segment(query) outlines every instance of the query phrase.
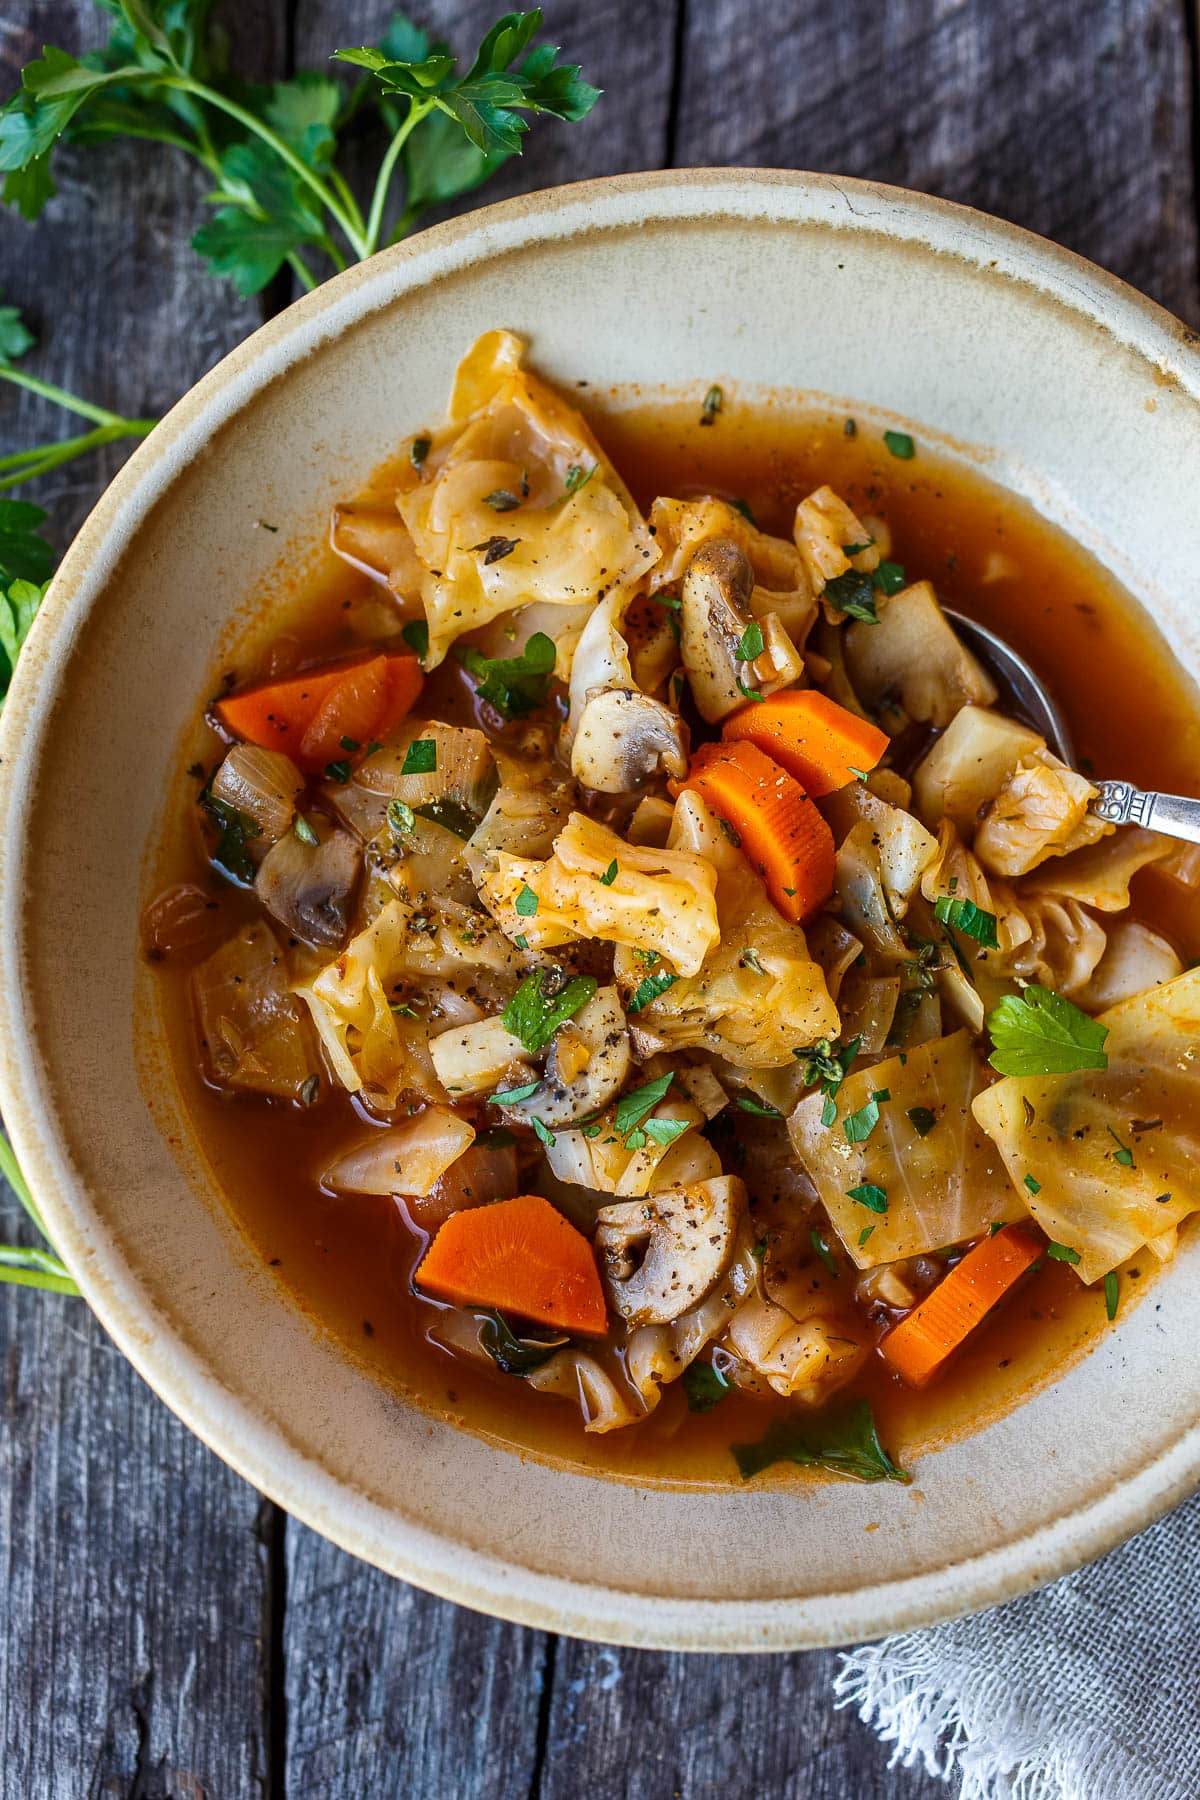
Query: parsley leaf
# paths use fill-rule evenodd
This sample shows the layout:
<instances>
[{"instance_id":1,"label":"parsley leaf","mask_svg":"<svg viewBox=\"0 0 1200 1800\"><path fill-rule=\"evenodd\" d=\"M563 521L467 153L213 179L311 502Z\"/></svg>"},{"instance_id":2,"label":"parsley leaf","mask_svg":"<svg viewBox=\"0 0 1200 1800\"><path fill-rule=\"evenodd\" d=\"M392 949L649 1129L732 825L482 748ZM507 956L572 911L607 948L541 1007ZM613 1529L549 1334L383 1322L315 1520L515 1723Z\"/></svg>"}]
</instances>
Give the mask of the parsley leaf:
<instances>
[{"instance_id":1,"label":"parsley leaf","mask_svg":"<svg viewBox=\"0 0 1200 1800\"><path fill-rule=\"evenodd\" d=\"M614 858L603 873L597 878L600 884L607 887L611 887L615 881L618 873L618 860Z\"/></svg>"},{"instance_id":2,"label":"parsley leaf","mask_svg":"<svg viewBox=\"0 0 1200 1800\"><path fill-rule=\"evenodd\" d=\"M783 1114L775 1107L744 1095L739 1095L736 1100L736 1107L754 1116L777 1120L782 1118Z\"/></svg>"},{"instance_id":3,"label":"parsley leaf","mask_svg":"<svg viewBox=\"0 0 1200 1800\"><path fill-rule=\"evenodd\" d=\"M475 682L477 695L492 706L506 719L523 717L545 703L556 660L554 641L544 632L533 633L520 654L510 658L487 658L473 646L458 646L455 652Z\"/></svg>"},{"instance_id":4,"label":"parsley leaf","mask_svg":"<svg viewBox=\"0 0 1200 1800\"><path fill-rule=\"evenodd\" d=\"M936 900L934 910L937 920L974 939L984 948L998 949L997 916L979 907L970 899L939 895Z\"/></svg>"},{"instance_id":5,"label":"parsley leaf","mask_svg":"<svg viewBox=\"0 0 1200 1800\"><path fill-rule=\"evenodd\" d=\"M535 915L538 909L538 895L525 883L522 887L516 897L514 904L516 913L522 917L531 917Z\"/></svg>"},{"instance_id":6,"label":"parsley leaf","mask_svg":"<svg viewBox=\"0 0 1200 1800\"><path fill-rule=\"evenodd\" d=\"M1005 995L986 1020L994 1047L989 1063L1002 1075L1029 1076L1108 1068L1108 1057L1103 1047L1109 1030L1056 993L1032 983L1019 995Z\"/></svg>"},{"instance_id":7,"label":"parsley leaf","mask_svg":"<svg viewBox=\"0 0 1200 1800\"><path fill-rule=\"evenodd\" d=\"M887 1212L888 1206L886 1190L875 1184L865 1183L846 1191L848 1197L860 1203L875 1213L883 1214Z\"/></svg>"},{"instance_id":8,"label":"parsley leaf","mask_svg":"<svg viewBox=\"0 0 1200 1800\"><path fill-rule=\"evenodd\" d=\"M1119 1280L1116 1271L1109 1271L1104 1277L1103 1283L1107 1318L1110 1322L1115 1319L1117 1313L1119 1301Z\"/></svg>"},{"instance_id":9,"label":"parsley leaf","mask_svg":"<svg viewBox=\"0 0 1200 1800\"><path fill-rule=\"evenodd\" d=\"M1047 1243L1047 1254L1050 1259L1072 1265L1077 1265L1081 1259L1080 1253L1075 1249L1054 1241Z\"/></svg>"},{"instance_id":10,"label":"parsley leaf","mask_svg":"<svg viewBox=\"0 0 1200 1800\"><path fill-rule=\"evenodd\" d=\"M937 1122L935 1113L928 1108L917 1106L907 1109L906 1115L916 1131L919 1137L924 1138L933 1130Z\"/></svg>"},{"instance_id":11,"label":"parsley leaf","mask_svg":"<svg viewBox=\"0 0 1200 1800\"><path fill-rule=\"evenodd\" d=\"M864 1481L890 1480L907 1484L912 1477L897 1464L880 1443L870 1402L862 1400L847 1408L823 1414L811 1420L788 1419L776 1421L756 1443L731 1445L731 1450L744 1481L777 1462L788 1461L804 1466L819 1466L843 1476Z\"/></svg>"},{"instance_id":12,"label":"parsley leaf","mask_svg":"<svg viewBox=\"0 0 1200 1800\"><path fill-rule=\"evenodd\" d=\"M591 1000L597 989L597 980L591 976L575 977L554 993L545 992L546 970L540 968L527 975L501 1015L505 1028L519 1038L527 1051L534 1056L541 1053L560 1026L576 1014Z\"/></svg>"},{"instance_id":13,"label":"parsley leaf","mask_svg":"<svg viewBox=\"0 0 1200 1800\"><path fill-rule=\"evenodd\" d=\"M817 1227L812 1227L809 1234L811 1247L834 1279L840 1279L840 1269L827 1241Z\"/></svg>"},{"instance_id":14,"label":"parsley leaf","mask_svg":"<svg viewBox=\"0 0 1200 1800\"><path fill-rule=\"evenodd\" d=\"M22 649L46 590L45 586L18 578L9 581L7 588L0 591L0 645L7 663L7 670L0 663L0 708L2 708Z\"/></svg>"},{"instance_id":15,"label":"parsley leaf","mask_svg":"<svg viewBox=\"0 0 1200 1800\"><path fill-rule=\"evenodd\" d=\"M569 1340L567 1336L560 1335L550 1340L532 1340L518 1337L500 1313L490 1310L482 1314L478 1339L480 1345L504 1373L516 1376L522 1376L541 1366Z\"/></svg>"},{"instance_id":16,"label":"parsley leaf","mask_svg":"<svg viewBox=\"0 0 1200 1800\"><path fill-rule=\"evenodd\" d=\"M686 1370L683 1377L683 1387L686 1395L688 1410L697 1413L709 1411L727 1396L733 1385L717 1367L710 1363L693 1363Z\"/></svg>"},{"instance_id":17,"label":"parsley leaf","mask_svg":"<svg viewBox=\"0 0 1200 1800\"><path fill-rule=\"evenodd\" d=\"M47 583L53 566L54 554L50 544L37 533L48 516L43 509L28 502L0 498L0 583L8 584L17 579L36 584Z\"/></svg>"},{"instance_id":18,"label":"parsley leaf","mask_svg":"<svg viewBox=\"0 0 1200 1800\"><path fill-rule=\"evenodd\" d=\"M740 661L752 662L762 655L764 650L764 636L761 624L754 619L745 629L740 638L736 647L736 655Z\"/></svg>"},{"instance_id":19,"label":"parsley leaf","mask_svg":"<svg viewBox=\"0 0 1200 1800\"><path fill-rule=\"evenodd\" d=\"M627 1013L638 1013L669 989L678 978L675 974L665 971L655 975L647 976L640 982L627 1003Z\"/></svg>"},{"instance_id":20,"label":"parsley leaf","mask_svg":"<svg viewBox=\"0 0 1200 1800\"><path fill-rule=\"evenodd\" d=\"M860 1108L843 1119L843 1130L849 1143L861 1143L868 1139L878 1123L879 1117L879 1101L873 1096Z\"/></svg>"},{"instance_id":21,"label":"parsley leaf","mask_svg":"<svg viewBox=\"0 0 1200 1800\"><path fill-rule=\"evenodd\" d=\"M429 647L429 624L423 619L414 619L405 623L401 630L401 637L422 660L427 656Z\"/></svg>"},{"instance_id":22,"label":"parsley leaf","mask_svg":"<svg viewBox=\"0 0 1200 1800\"><path fill-rule=\"evenodd\" d=\"M255 868L248 849L249 842L262 834L257 821L213 795L211 776L199 796L199 802L217 833L217 842L213 855L213 862L231 878L245 885L254 885Z\"/></svg>"},{"instance_id":23,"label":"parsley leaf","mask_svg":"<svg viewBox=\"0 0 1200 1800\"><path fill-rule=\"evenodd\" d=\"M899 460L911 460L915 454L915 447L913 438L908 433L889 430L883 433L883 440L890 453Z\"/></svg>"},{"instance_id":24,"label":"parsley leaf","mask_svg":"<svg viewBox=\"0 0 1200 1800\"><path fill-rule=\"evenodd\" d=\"M641 1125L665 1097L674 1079L674 1071L669 1071L660 1077L624 1095L618 1100L615 1111L615 1128L618 1135L624 1140Z\"/></svg>"},{"instance_id":25,"label":"parsley leaf","mask_svg":"<svg viewBox=\"0 0 1200 1800\"><path fill-rule=\"evenodd\" d=\"M517 1104L531 1097L542 1083L538 1080L509 1090L499 1090L487 1098L487 1104L493 1106L505 1106Z\"/></svg>"},{"instance_id":26,"label":"parsley leaf","mask_svg":"<svg viewBox=\"0 0 1200 1800\"><path fill-rule=\"evenodd\" d=\"M437 768L437 743L435 739L417 738L408 745L401 771L403 776L433 773Z\"/></svg>"},{"instance_id":27,"label":"parsley leaf","mask_svg":"<svg viewBox=\"0 0 1200 1800\"><path fill-rule=\"evenodd\" d=\"M827 581L822 595L836 611L868 623L878 623L874 585L871 576L852 569Z\"/></svg>"}]
</instances>

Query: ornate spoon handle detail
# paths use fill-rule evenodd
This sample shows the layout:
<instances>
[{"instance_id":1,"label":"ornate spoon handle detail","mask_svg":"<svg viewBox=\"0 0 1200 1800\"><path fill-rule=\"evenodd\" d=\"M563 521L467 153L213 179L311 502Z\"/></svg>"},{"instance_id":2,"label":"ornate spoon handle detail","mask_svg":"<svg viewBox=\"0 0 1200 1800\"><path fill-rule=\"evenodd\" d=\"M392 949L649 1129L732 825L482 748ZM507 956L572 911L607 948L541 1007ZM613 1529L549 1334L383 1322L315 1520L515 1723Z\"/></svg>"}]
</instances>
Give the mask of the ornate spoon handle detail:
<instances>
[{"instance_id":1,"label":"ornate spoon handle detail","mask_svg":"<svg viewBox=\"0 0 1200 1800\"><path fill-rule=\"evenodd\" d=\"M1141 790L1124 781L1102 781L1097 783L1099 794L1091 809L1094 814L1113 824L1132 823L1174 837L1200 843L1200 800L1181 796Z\"/></svg>"}]
</instances>

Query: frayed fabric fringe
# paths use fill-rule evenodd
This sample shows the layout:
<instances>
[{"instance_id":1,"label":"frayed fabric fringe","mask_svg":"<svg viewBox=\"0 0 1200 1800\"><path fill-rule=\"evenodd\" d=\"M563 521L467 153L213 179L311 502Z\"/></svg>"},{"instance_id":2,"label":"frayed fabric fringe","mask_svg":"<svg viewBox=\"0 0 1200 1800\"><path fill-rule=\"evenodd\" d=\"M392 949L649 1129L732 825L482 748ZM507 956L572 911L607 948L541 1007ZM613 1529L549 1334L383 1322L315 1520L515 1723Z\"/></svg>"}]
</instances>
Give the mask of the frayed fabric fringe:
<instances>
[{"instance_id":1,"label":"frayed fabric fringe","mask_svg":"<svg viewBox=\"0 0 1200 1800\"><path fill-rule=\"evenodd\" d=\"M1062 1748L1064 1717L1060 1706L1051 1717L1039 1718L1016 1699L1012 1672L1002 1667L973 1671L955 1694L946 1693L946 1652L919 1637L893 1639L842 1654L833 1686L838 1706L853 1706L884 1743L895 1745L888 1767L923 1765L927 1773L949 1782L957 1773L962 1779L956 1800L1127 1800L1129 1792L1124 1758L1116 1768L1111 1739Z\"/></svg>"}]
</instances>

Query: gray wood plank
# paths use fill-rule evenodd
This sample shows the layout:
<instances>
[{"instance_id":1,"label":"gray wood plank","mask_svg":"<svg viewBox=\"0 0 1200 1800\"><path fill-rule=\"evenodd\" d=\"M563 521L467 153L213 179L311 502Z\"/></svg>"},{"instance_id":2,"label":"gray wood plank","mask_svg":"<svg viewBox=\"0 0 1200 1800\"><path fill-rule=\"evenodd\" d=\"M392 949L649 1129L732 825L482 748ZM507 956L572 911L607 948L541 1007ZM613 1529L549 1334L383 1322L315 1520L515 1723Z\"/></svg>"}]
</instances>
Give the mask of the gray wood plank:
<instances>
[{"instance_id":1,"label":"gray wood plank","mask_svg":"<svg viewBox=\"0 0 1200 1800\"><path fill-rule=\"evenodd\" d=\"M643 1652L558 1640L538 1800L574 1800L583 1792L610 1800L726 1800L727 1796L756 1796L763 1800L946 1800L946 1785L922 1772L887 1768L888 1753L852 1713L832 1710L831 1683L836 1664L833 1653L721 1657Z\"/></svg>"},{"instance_id":2,"label":"gray wood plank","mask_svg":"<svg viewBox=\"0 0 1200 1800\"><path fill-rule=\"evenodd\" d=\"M142 1383L80 1302L0 1286L0 1571L6 1600L0 1625L0 1793L8 1800L201 1800L267 1796L272 1519L256 1495L184 1429ZM0 260L6 299L25 308L41 339L26 368L128 414L159 413L260 321L262 311L209 278L187 244L208 182L170 153L129 145L76 152L63 161L57 198L37 227L0 213ZM105 21L86 0L10 6L0 33L0 92L12 91L20 66L49 41L78 52L104 35ZM119 445L19 493L52 509L52 536L63 546L125 453ZM75 430L59 410L5 387L0 390L0 432L5 450ZM262 69L283 52L283 0L240 8L235 25L241 67ZM8 1193L0 1202L0 1235L8 1242L32 1237Z\"/></svg>"},{"instance_id":3,"label":"gray wood plank","mask_svg":"<svg viewBox=\"0 0 1200 1800\"><path fill-rule=\"evenodd\" d=\"M287 1680L287 1794L299 1800L390 1800L395 1795L463 1800L514 1800L534 1792L538 1719L548 1641L544 1635L483 1617L417 1591L370 1568L289 1519L287 1530L287 1583L284 1628Z\"/></svg>"},{"instance_id":4,"label":"gray wood plank","mask_svg":"<svg viewBox=\"0 0 1200 1800\"><path fill-rule=\"evenodd\" d=\"M769 26L761 10L736 0L688 0L684 66L674 147L675 163L764 165L840 172L898 183L976 205L1058 240L1127 279L1191 322L1200 321L1194 162L1191 136L1192 80L1185 0L1003 0L944 0L845 0L835 8L799 0L771 8Z\"/></svg>"}]
</instances>

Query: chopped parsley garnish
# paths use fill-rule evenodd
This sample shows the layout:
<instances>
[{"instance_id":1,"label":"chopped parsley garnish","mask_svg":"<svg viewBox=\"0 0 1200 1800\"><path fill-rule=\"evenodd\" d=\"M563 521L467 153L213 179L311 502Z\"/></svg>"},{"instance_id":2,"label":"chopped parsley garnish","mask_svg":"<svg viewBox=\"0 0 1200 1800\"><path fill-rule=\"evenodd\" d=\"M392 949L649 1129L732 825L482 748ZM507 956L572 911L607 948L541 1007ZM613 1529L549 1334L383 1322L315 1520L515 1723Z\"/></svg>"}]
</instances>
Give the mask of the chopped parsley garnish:
<instances>
[{"instance_id":1,"label":"chopped parsley garnish","mask_svg":"<svg viewBox=\"0 0 1200 1800\"><path fill-rule=\"evenodd\" d=\"M1104 1277L1103 1283L1107 1318L1110 1322L1116 1318L1119 1301L1119 1280L1116 1271L1109 1271Z\"/></svg>"},{"instance_id":2,"label":"chopped parsley garnish","mask_svg":"<svg viewBox=\"0 0 1200 1800\"><path fill-rule=\"evenodd\" d=\"M740 661L752 662L762 655L764 650L764 634L760 623L753 619L747 626L741 636L736 647L736 654Z\"/></svg>"},{"instance_id":3,"label":"chopped parsley garnish","mask_svg":"<svg viewBox=\"0 0 1200 1800\"><path fill-rule=\"evenodd\" d=\"M529 951L529 946L527 938L524 934L518 934L513 941L518 948L524 951Z\"/></svg>"},{"instance_id":4,"label":"chopped parsley garnish","mask_svg":"<svg viewBox=\"0 0 1200 1800\"><path fill-rule=\"evenodd\" d=\"M764 976L768 973L764 968L759 957L757 950L752 947L746 947L741 951L739 960L743 965L759 975Z\"/></svg>"},{"instance_id":5,"label":"chopped parsley garnish","mask_svg":"<svg viewBox=\"0 0 1200 1800\"><path fill-rule=\"evenodd\" d=\"M641 1011L669 989L677 979L675 974L666 971L645 977L638 985L627 1004L627 1011L632 1014Z\"/></svg>"},{"instance_id":6,"label":"chopped parsley garnish","mask_svg":"<svg viewBox=\"0 0 1200 1800\"><path fill-rule=\"evenodd\" d=\"M490 565L512 554L522 540L509 538L496 534L471 547L473 553L483 552L484 566Z\"/></svg>"},{"instance_id":7,"label":"chopped parsley garnish","mask_svg":"<svg viewBox=\"0 0 1200 1800\"><path fill-rule=\"evenodd\" d=\"M847 1196L866 1207L870 1211L881 1214L886 1213L888 1206L886 1190L876 1184L863 1183L847 1191Z\"/></svg>"},{"instance_id":8,"label":"chopped parsley garnish","mask_svg":"<svg viewBox=\"0 0 1200 1800\"><path fill-rule=\"evenodd\" d=\"M571 496L580 491L595 475L598 465L594 464L586 470L580 465L572 464L567 469L564 486L566 495Z\"/></svg>"},{"instance_id":9,"label":"chopped parsley garnish","mask_svg":"<svg viewBox=\"0 0 1200 1800\"><path fill-rule=\"evenodd\" d=\"M541 1366L569 1339L563 1334L550 1341L519 1339L499 1312L486 1312L481 1318L478 1340L480 1345L504 1373L516 1376L522 1376Z\"/></svg>"},{"instance_id":10,"label":"chopped parsley garnish","mask_svg":"<svg viewBox=\"0 0 1200 1800\"><path fill-rule=\"evenodd\" d=\"M621 1097L617 1102L614 1118L616 1132L623 1139L627 1139L632 1132L636 1131L665 1097L674 1079L674 1071L669 1071L664 1075Z\"/></svg>"},{"instance_id":11,"label":"chopped parsley garnish","mask_svg":"<svg viewBox=\"0 0 1200 1800\"><path fill-rule=\"evenodd\" d=\"M827 581L822 595L835 610L849 617L871 623L878 623L874 584L870 575L850 570Z\"/></svg>"},{"instance_id":12,"label":"chopped parsley garnish","mask_svg":"<svg viewBox=\"0 0 1200 1800\"><path fill-rule=\"evenodd\" d=\"M906 579L903 567L897 563L885 560L880 562L872 576L873 583L878 591L886 596L892 596L904 587Z\"/></svg>"},{"instance_id":13,"label":"chopped parsley garnish","mask_svg":"<svg viewBox=\"0 0 1200 1800\"><path fill-rule=\"evenodd\" d=\"M548 1148L554 1147L556 1140L555 1136L540 1118L534 1116L531 1121L534 1132L543 1145Z\"/></svg>"},{"instance_id":14,"label":"chopped parsley garnish","mask_svg":"<svg viewBox=\"0 0 1200 1800\"><path fill-rule=\"evenodd\" d=\"M255 868L248 847L250 841L262 835L257 820L212 795L212 780L211 776L199 797L199 802L218 832L218 839L213 855L213 861L232 878L251 886L255 877Z\"/></svg>"},{"instance_id":15,"label":"chopped parsley garnish","mask_svg":"<svg viewBox=\"0 0 1200 1800\"><path fill-rule=\"evenodd\" d=\"M427 621L423 619L414 619L405 623L401 629L401 637L422 660L427 656L429 647L429 629Z\"/></svg>"},{"instance_id":16,"label":"chopped parsley garnish","mask_svg":"<svg viewBox=\"0 0 1200 1800\"><path fill-rule=\"evenodd\" d=\"M546 969L538 968L526 976L501 1015L505 1028L518 1038L531 1055L540 1055L559 1027L585 1007L597 990L597 980L592 976L582 976L571 979L555 993L545 993Z\"/></svg>"},{"instance_id":17,"label":"chopped parsley garnish","mask_svg":"<svg viewBox=\"0 0 1200 1800\"><path fill-rule=\"evenodd\" d=\"M994 914L979 907L970 899L939 895L935 902L934 912L938 921L972 938L985 948L998 949L997 919Z\"/></svg>"},{"instance_id":18,"label":"chopped parsley garnish","mask_svg":"<svg viewBox=\"0 0 1200 1800\"><path fill-rule=\"evenodd\" d=\"M784 1115L775 1107L747 1096L738 1096L735 1103L738 1108L754 1116L778 1120Z\"/></svg>"},{"instance_id":19,"label":"chopped parsley garnish","mask_svg":"<svg viewBox=\"0 0 1200 1800\"><path fill-rule=\"evenodd\" d=\"M744 517L752 527L757 528L757 523L754 513L744 498L735 498L730 503L735 510Z\"/></svg>"},{"instance_id":20,"label":"chopped parsley garnish","mask_svg":"<svg viewBox=\"0 0 1200 1800\"><path fill-rule=\"evenodd\" d=\"M1123 1143L1111 1126L1106 1127L1108 1134L1118 1146L1113 1155L1113 1160L1120 1165L1131 1169L1135 1167L1133 1149Z\"/></svg>"},{"instance_id":21,"label":"chopped parsley garnish","mask_svg":"<svg viewBox=\"0 0 1200 1800\"><path fill-rule=\"evenodd\" d=\"M919 1106L907 1109L906 1115L919 1137L923 1139L933 1130L937 1122L936 1115L931 1109Z\"/></svg>"},{"instance_id":22,"label":"chopped parsley garnish","mask_svg":"<svg viewBox=\"0 0 1200 1800\"><path fill-rule=\"evenodd\" d=\"M890 453L899 460L911 460L915 454L915 447L913 438L908 433L889 430L883 433L883 440Z\"/></svg>"},{"instance_id":23,"label":"chopped parsley garnish","mask_svg":"<svg viewBox=\"0 0 1200 1800\"><path fill-rule=\"evenodd\" d=\"M1047 1255L1052 1260L1072 1265L1077 1265L1081 1259L1079 1252L1063 1244L1051 1240L1047 1245Z\"/></svg>"},{"instance_id":24,"label":"chopped parsley garnish","mask_svg":"<svg viewBox=\"0 0 1200 1800\"><path fill-rule=\"evenodd\" d=\"M847 765L850 773L859 781L865 783L868 779L870 771L857 768L851 765Z\"/></svg>"},{"instance_id":25,"label":"chopped parsley garnish","mask_svg":"<svg viewBox=\"0 0 1200 1800\"><path fill-rule=\"evenodd\" d=\"M689 1411L699 1413L709 1411L730 1393L733 1384L711 1363L692 1363L683 1375L683 1384Z\"/></svg>"},{"instance_id":26,"label":"chopped parsley garnish","mask_svg":"<svg viewBox=\"0 0 1200 1800\"><path fill-rule=\"evenodd\" d=\"M398 800L391 800L387 808L387 822L395 837L411 836L416 830L416 816L412 808Z\"/></svg>"},{"instance_id":27,"label":"chopped parsley garnish","mask_svg":"<svg viewBox=\"0 0 1200 1800\"><path fill-rule=\"evenodd\" d=\"M847 1140L851 1143L861 1143L868 1139L879 1121L879 1102L873 1095L864 1106L847 1116L843 1121L843 1129Z\"/></svg>"},{"instance_id":28,"label":"chopped parsley garnish","mask_svg":"<svg viewBox=\"0 0 1200 1800\"><path fill-rule=\"evenodd\" d=\"M1031 1195L1036 1196L1041 1190L1041 1184L1031 1173L1027 1173L1023 1179L1023 1184Z\"/></svg>"},{"instance_id":29,"label":"chopped parsley garnish","mask_svg":"<svg viewBox=\"0 0 1200 1800\"><path fill-rule=\"evenodd\" d=\"M297 812L293 822L293 834L301 842L310 847L318 846L320 841L317 833L304 814Z\"/></svg>"},{"instance_id":30,"label":"chopped parsley garnish","mask_svg":"<svg viewBox=\"0 0 1200 1800\"><path fill-rule=\"evenodd\" d=\"M432 442L429 436L421 435L413 439L410 448L410 460L414 468L420 471L426 460L432 446Z\"/></svg>"},{"instance_id":31,"label":"chopped parsley garnish","mask_svg":"<svg viewBox=\"0 0 1200 1800\"><path fill-rule=\"evenodd\" d=\"M723 391L719 385L712 385L708 390L704 398L701 418L699 422L703 426L710 426L714 423L716 415L723 410L724 398Z\"/></svg>"},{"instance_id":32,"label":"chopped parsley garnish","mask_svg":"<svg viewBox=\"0 0 1200 1800\"><path fill-rule=\"evenodd\" d=\"M437 743L435 739L418 738L408 745L401 771L403 776L433 773L437 768Z\"/></svg>"},{"instance_id":33,"label":"chopped parsley garnish","mask_svg":"<svg viewBox=\"0 0 1200 1800\"><path fill-rule=\"evenodd\" d=\"M760 703L764 701L764 694L759 690L750 688L739 679L736 683L738 689L746 700Z\"/></svg>"},{"instance_id":34,"label":"chopped parsley garnish","mask_svg":"<svg viewBox=\"0 0 1200 1800\"><path fill-rule=\"evenodd\" d=\"M516 913L523 917L530 917L536 914L539 902L537 894L525 883L516 897L514 905Z\"/></svg>"},{"instance_id":35,"label":"chopped parsley garnish","mask_svg":"<svg viewBox=\"0 0 1200 1800\"><path fill-rule=\"evenodd\" d=\"M618 873L618 862L615 857L610 863L607 868L598 878L600 884L607 887L611 887L615 881Z\"/></svg>"},{"instance_id":36,"label":"chopped parsley garnish","mask_svg":"<svg viewBox=\"0 0 1200 1800\"><path fill-rule=\"evenodd\" d=\"M723 816L717 815L717 823L719 828L734 848L741 848L742 842L740 835L733 826Z\"/></svg>"},{"instance_id":37,"label":"chopped parsley garnish","mask_svg":"<svg viewBox=\"0 0 1200 1800\"><path fill-rule=\"evenodd\" d=\"M875 1228L874 1223L864 1227L860 1232L857 1241L857 1247L864 1247L872 1235Z\"/></svg>"},{"instance_id":38,"label":"chopped parsley garnish","mask_svg":"<svg viewBox=\"0 0 1200 1800\"><path fill-rule=\"evenodd\" d=\"M361 749L361 745L359 741L343 735L340 739L340 747L347 752L352 754L356 753Z\"/></svg>"},{"instance_id":39,"label":"chopped parsley garnish","mask_svg":"<svg viewBox=\"0 0 1200 1800\"><path fill-rule=\"evenodd\" d=\"M813 1250L832 1277L836 1279L840 1278L840 1272L837 1262L828 1244L822 1234L817 1228L813 1226L810 1230L810 1243Z\"/></svg>"},{"instance_id":40,"label":"chopped parsley garnish","mask_svg":"<svg viewBox=\"0 0 1200 1800\"><path fill-rule=\"evenodd\" d=\"M488 1098L487 1104L494 1106L504 1106L517 1104L531 1097L541 1085L540 1081L535 1081L513 1089L497 1091Z\"/></svg>"},{"instance_id":41,"label":"chopped parsley garnish","mask_svg":"<svg viewBox=\"0 0 1200 1800\"><path fill-rule=\"evenodd\" d=\"M325 774L328 779L342 785L349 783L351 771L350 763L342 758L326 764Z\"/></svg>"},{"instance_id":42,"label":"chopped parsley garnish","mask_svg":"<svg viewBox=\"0 0 1200 1800\"><path fill-rule=\"evenodd\" d=\"M1005 995L986 1020L994 1047L989 1063L1002 1075L1029 1076L1108 1068L1108 1058L1104 1046L1109 1029L1052 991L1032 983L1019 995Z\"/></svg>"},{"instance_id":43,"label":"chopped parsley garnish","mask_svg":"<svg viewBox=\"0 0 1200 1800\"><path fill-rule=\"evenodd\" d=\"M862 1400L812 1419L785 1418L772 1424L761 1439L751 1444L734 1444L730 1448L744 1481L775 1463L789 1461L802 1466L819 1466L844 1477L869 1482L887 1480L908 1484L912 1477L892 1460L879 1439L870 1402Z\"/></svg>"},{"instance_id":44,"label":"chopped parsley garnish","mask_svg":"<svg viewBox=\"0 0 1200 1800\"><path fill-rule=\"evenodd\" d=\"M841 545L842 554L851 559L873 547L875 540L869 537L862 541L847 545Z\"/></svg>"},{"instance_id":45,"label":"chopped parsley garnish","mask_svg":"<svg viewBox=\"0 0 1200 1800\"><path fill-rule=\"evenodd\" d=\"M557 654L553 640L544 632L535 632L529 639L521 652L512 658L488 658L472 646L457 646L455 653L475 682L477 695L492 706L506 719L523 717L546 702Z\"/></svg>"},{"instance_id":46,"label":"chopped parsley garnish","mask_svg":"<svg viewBox=\"0 0 1200 1800\"><path fill-rule=\"evenodd\" d=\"M497 512L508 512L518 509L521 504L521 496L505 489L496 489L484 497L484 503Z\"/></svg>"}]
</instances>

